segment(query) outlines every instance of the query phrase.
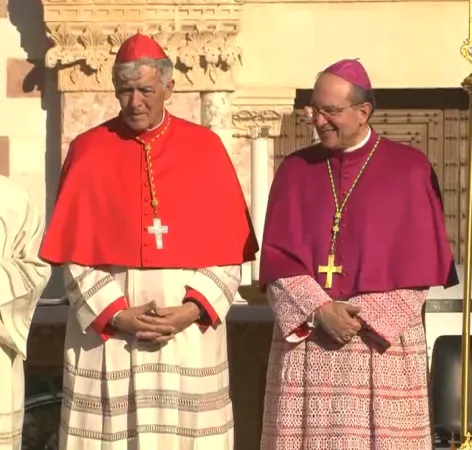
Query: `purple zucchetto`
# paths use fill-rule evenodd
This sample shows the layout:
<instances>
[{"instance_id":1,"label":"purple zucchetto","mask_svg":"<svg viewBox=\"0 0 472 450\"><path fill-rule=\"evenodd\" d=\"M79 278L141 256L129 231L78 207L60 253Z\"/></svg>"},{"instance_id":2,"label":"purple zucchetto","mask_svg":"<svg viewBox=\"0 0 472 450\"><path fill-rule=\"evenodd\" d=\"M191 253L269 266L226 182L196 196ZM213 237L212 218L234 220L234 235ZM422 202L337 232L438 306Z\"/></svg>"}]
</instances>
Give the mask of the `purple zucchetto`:
<instances>
[{"instance_id":1,"label":"purple zucchetto","mask_svg":"<svg viewBox=\"0 0 472 450\"><path fill-rule=\"evenodd\" d=\"M323 73L329 73L337 76L344 79L354 85L362 88L368 90L372 90L371 82L367 73L365 69L361 63L356 59L343 59L333 64L327 68L323 70Z\"/></svg>"}]
</instances>

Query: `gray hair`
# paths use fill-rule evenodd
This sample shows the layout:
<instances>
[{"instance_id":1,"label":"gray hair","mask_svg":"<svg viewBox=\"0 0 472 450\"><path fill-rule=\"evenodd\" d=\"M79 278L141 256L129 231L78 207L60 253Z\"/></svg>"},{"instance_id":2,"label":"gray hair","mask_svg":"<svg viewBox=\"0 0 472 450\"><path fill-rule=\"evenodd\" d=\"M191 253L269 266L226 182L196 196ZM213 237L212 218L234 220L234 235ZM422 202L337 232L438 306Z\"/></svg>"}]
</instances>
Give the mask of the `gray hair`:
<instances>
[{"instance_id":1,"label":"gray hair","mask_svg":"<svg viewBox=\"0 0 472 450\"><path fill-rule=\"evenodd\" d=\"M154 59L148 58L144 58L139 60L125 63L114 63L112 70L112 77L115 84L117 80L126 81L132 79L137 78L140 67L145 66L157 69L161 75L161 83L164 87L172 79L173 71L173 62L168 58Z\"/></svg>"},{"instance_id":2,"label":"gray hair","mask_svg":"<svg viewBox=\"0 0 472 450\"><path fill-rule=\"evenodd\" d=\"M376 109L376 101L374 91L360 87L361 86L352 85L350 94L350 98L353 104L362 104L367 103L371 105L371 111L369 117L370 120Z\"/></svg>"}]
</instances>

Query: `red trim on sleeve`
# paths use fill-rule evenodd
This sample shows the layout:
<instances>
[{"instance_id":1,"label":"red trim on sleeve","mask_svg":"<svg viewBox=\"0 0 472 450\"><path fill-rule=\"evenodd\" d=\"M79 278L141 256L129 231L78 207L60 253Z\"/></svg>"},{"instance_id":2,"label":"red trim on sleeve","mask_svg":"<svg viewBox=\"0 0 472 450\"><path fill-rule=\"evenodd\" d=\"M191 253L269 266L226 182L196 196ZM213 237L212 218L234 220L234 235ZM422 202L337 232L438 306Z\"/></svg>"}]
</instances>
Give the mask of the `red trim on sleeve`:
<instances>
[{"instance_id":1,"label":"red trim on sleeve","mask_svg":"<svg viewBox=\"0 0 472 450\"><path fill-rule=\"evenodd\" d=\"M214 325L219 319L218 315L214 309L205 297L198 291L192 288L188 287L186 289L186 294L183 301L191 299L194 300L204 309L206 313L206 317L204 317L196 323L201 327L199 328L205 329L209 327Z\"/></svg>"},{"instance_id":2,"label":"red trim on sleeve","mask_svg":"<svg viewBox=\"0 0 472 450\"><path fill-rule=\"evenodd\" d=\"M128 308L128 303L125 297L120 297L101 312L101 314L92 322L91 326L96 333L100 336L103 341L106 341L115 334L116 330L117 329L113 328L109 322L117 312Z\"/></svg>"},{"instance_id":3,"label":"red trim on sleeve","mask_svg":"<svg viewBox=\"0 0 472 450\"><path fill-rule=\"evenodd\" d=\"M291 332L290 335L294 334L299 338L307 338L310 334L312 331L312 330L307 323L304 323Z\"/></svg>"}]
</instances>

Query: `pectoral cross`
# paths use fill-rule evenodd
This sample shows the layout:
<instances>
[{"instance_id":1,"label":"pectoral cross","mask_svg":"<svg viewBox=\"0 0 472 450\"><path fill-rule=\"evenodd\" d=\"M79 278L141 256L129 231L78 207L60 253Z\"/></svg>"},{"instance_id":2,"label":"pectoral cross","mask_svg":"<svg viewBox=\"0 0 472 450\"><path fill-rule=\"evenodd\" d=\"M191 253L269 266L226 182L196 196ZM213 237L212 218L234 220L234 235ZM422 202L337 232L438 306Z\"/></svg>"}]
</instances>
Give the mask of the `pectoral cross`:
<instances>
[{"instance_id":1,"label":"pectoral cross","mask_svg":"<svg viewBox=\"0 0 472 450\"><path fill-rule=\"evenodd\" d=\"M162 225L161 219L157 218L154 218L153 223L153 225L148 227L148 232L155 235L157 249L163 249L163 234L167 234L168 232L168 226Z\"/></svg>"},{"instance_id":2,"label":"pectoral cross","mask_svg":"<svg viewBox=\"0 0 472 450\"><path fill-rule=\"evenodd\" d=\"M333 275L334 274L341 274L342 272L342 266L336 266L335 263L335 255L331 253L328 257L328 261L327 265L323 266L321 264L318 269L319 274L320 273L325 273L326 277L325 288L329 289L332 287Z\"/></svg>"}]
</instances>

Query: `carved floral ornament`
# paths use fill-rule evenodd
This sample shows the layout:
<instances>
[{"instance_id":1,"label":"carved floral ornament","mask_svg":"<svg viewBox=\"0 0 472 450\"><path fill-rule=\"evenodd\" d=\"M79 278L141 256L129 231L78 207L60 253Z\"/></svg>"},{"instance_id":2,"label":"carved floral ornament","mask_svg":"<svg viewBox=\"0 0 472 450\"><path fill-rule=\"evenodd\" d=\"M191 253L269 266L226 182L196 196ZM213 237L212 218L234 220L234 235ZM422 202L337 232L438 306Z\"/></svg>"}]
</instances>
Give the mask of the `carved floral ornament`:
<instances>
[{"instance_id":1,"label":"carved floral ornament","mask_svg":"<svg viewBox=\"0 0 472 450\"><path fill-rule=\"evenodd\" d=\"M259 136L264 137L264 128L268 129L268 137L273 137L287 136L283 129L284 119L290 120L294 116L296 126L303 130L310 136L312 145L319 142L319 137L313 124L313 122L309 117L306 110L294 109L293 106L285 105L273 105L272 107L264 106L260 106L249 108L243 108L233 107L232 117L234 130L233 137L239 137L254 138ZM255 129L256 136L253 135Z\"/></svg>"},{"instance_id":2,"label":"carved floral ornament","mask_svg":"<svg viewBox=\"0 0 472 450\"><path fill-rule=\"evenodd\" d=\"M241 63L241 49L234 44L238 29L233 25L222 30L210 23L197 24L176 30L173 24L147 25L145 30L141 28L134 29L119 25L108 31L103 27L88 25L80 28L74 24L61 23L47 27L47 36L53 46L46 52L45 63L46 67L59 69L58 83L60 91L112 91L111 69L118 49L127 38L138 31L150 36L162 46L175 66L174 75L177 91L185 92L194 91L213 91L222 90L231 91L236 89L237 68Z\"/></svg>"},{"instance_id":3,"label":"carved floral ornament","mask_svg":"<svg viewBox=\"0 0 472 450\"><path fill-rule=\"evenodd\" d=\"M287 107L279 109L280 108L273 108L261 109L257 108L249 110L250 109L235 109L232 114L235 137L256 137L251 135L251 130L257 129L262 131L263 128L268 127L268 133L269 137L275 137L280 136L283 117L292 114L293 108Z\"/></svg>"},{"instance_id":4,"label":"carved floral ornament","mask_svg":"<svg viewBox=\"0 0 472 450\"><path fill-rule=\"evenodd\" d=\"M232 118L234 134L235 137L244 137L255 138L254 133L259 136L263 137L268 131L268 137L273 137L280 136L283 122L289 116L293 113L294 99L296 95L296 90L292 88L272 88L264 87L262 88L244 88L238 91L234 96L232 104Z\"/></svg>"}]
</instances>

